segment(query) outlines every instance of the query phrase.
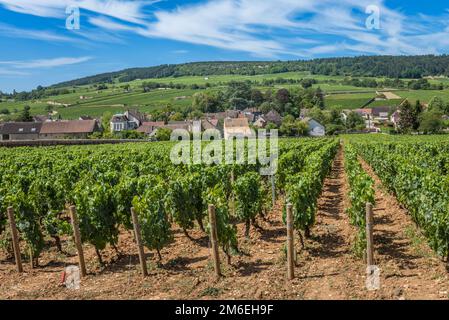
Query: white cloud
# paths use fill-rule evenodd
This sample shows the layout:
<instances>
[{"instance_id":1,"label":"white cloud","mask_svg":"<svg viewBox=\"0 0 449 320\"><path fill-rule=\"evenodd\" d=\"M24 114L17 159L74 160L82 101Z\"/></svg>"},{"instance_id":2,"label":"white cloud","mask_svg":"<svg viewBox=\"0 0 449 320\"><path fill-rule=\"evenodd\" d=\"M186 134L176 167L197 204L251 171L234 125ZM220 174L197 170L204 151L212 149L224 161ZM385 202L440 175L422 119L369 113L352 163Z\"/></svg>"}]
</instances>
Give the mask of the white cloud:
<instances>
[{"instance_id":1,"label":"white cloud","mask_svg":"<svg viewBox=\"0 0 449 320\"><path fill-rule=\"evenodd\" d=\"M0 23L0 35L9 37L14 38L20 38L40 40L48 41L69 42L73 41L73 38L61 35L55 33L50 31L38 30L25 29L19 28L12 26L6 24Z\"/></svg>"},{"instance_id":2,"label":"white cloud","mask_svg":"<svg viewBox=\"0 0 449 320\"><path fill-rule=\"evenodd\" d=\"M37 69L48 68L59 67L81 63L86 62L92 59L91 57L81 57L77 58L65 57L59 57L61 58L45 59L34 60L24 61L0 61L0 65L4 65L11 69Z\"/></svg>"},{"instance_id":3,"label":"white cloud","mask_svg":"<svg viewBox=\"0 0 449 320\"><path fill-rule=\"evenodd\" d=\"M142 12L142 7L153 3L156 1L143 1L121 0L119 1L113 0L31 0L0 0L0 4L9 10L21 13L44 17L60 18L66 16L65 11L68 6L78 6L81 10L85 10L107 16L113 17L125 21L133 23L143 23L145 16Z\"/></svg>"},{"instance_id":4,"label":"white cloud","mask_svg":"<svg viewBox=\"0 0 449 320\"><path fill-rule=\"evenodd\" d=\"M29 75L29 73L20 71L9 70L7 69L0 68L0 75L7 76L25 76Z\"/></svg>"},{"instance_id":5,"label":"white cloud","mask_svg":"<svg viewBox=\"0 0 449 320\"><path fill-rule=\"evenodd\" d=\"M104 36L92 35L86 31L78 33L83 37L90 40L111 38L117 40L119 34L134 33L144 37L169 39L189 43L245 52L261 57L276 57L283 55L306 57L317 55L326 55L337 52L372 54L416 54L446 52L449 47L447 13L432 18L430 24L427 16L419 14L409 17L399 11L389 8L383 0L293 0L209 0L186 5L181 4L174 9L156 9L151 5L159 1L103 0L0 0L0 4L9 10L38 16L58 18L65 17L65 6L70 5L78 5L87 17L89 24L102 31ZM368 5L376 5L380 8L381 22L381 30L367 30L364 23L368 16L364 11ZM48 32L28 31L28 36L56 41L58 36ZM27 37L25 31L22 36Z\"/></svg>"}]
</instances>

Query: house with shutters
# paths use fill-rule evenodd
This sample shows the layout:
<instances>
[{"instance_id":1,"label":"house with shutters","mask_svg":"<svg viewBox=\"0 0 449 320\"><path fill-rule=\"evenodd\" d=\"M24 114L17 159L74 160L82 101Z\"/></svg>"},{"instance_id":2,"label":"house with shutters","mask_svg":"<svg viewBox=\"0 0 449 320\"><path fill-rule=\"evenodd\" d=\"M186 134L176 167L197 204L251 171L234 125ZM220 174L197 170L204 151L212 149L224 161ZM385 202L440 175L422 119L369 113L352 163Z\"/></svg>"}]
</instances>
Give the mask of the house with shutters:
<instances>
[{"instance_id":1,"label":"house with shutters","mask_svg":"<svg viewBox=\"0 0 449 320\"><path fill-rule=\"evenodd\" d=\"M141 113L136 110L128 110L123 114L115 114L112 118L110 124L111 132L118 132L130 130L134 130L140 127L145 120L145 115Z\"/></svg>"}]
</instances>

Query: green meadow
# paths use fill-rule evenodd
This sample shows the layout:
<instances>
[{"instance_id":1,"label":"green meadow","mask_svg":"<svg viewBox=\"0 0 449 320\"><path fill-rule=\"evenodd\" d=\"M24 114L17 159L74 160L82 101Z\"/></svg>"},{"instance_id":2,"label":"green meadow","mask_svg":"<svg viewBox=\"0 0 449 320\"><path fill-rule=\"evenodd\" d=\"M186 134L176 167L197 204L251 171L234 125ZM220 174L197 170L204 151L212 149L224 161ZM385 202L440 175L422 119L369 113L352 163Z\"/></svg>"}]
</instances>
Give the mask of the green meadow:
<instances>
[{"instance_id":1,"label":"green meadow","mask_svg":"<svg viewBox=\"0 0 449 320\"><path fill-rule=\"evenodd\" d=\"M183 89L170 89L166 88L156 89L149 92L143 92L142 83L147 82L153 82L163 84L180 84L189 86L193 84L204 85L208 83L214 86L205 90L217 90L230 81L244 81L248 80L257 83L256 87L263 91L271 89L262 85L263 80L287 79L300 80L306 78L313 78L319 82L312 87L319 87L326 93L325 102L327 107L342 109L352 109L359 108L375 96L376 88L363 88L339 84L344 76L334 76L314 75L304 72L291 72L285 73L252 76L236 75L174 77L155 79L136 80L126 83L116 83L108 85L108 89L99 90L94 86L86 86L66 87L71 93L62 95L50 97L40 100L13 102L0 102L0 110L8 109L12 116L26 105L30 106L34 115L47 113L46 109L49 104L64 119L75 119L82 115L89 115L97 118L107 111L112 113L121 112L128 108L136 108L144 112L150 112L164 108L169 104L175 109L191 105L193 95L204 90ZM412 101L419 100L424 103L428 103L435 96L441 97L444 101L449 101L449 88L444 90L413 90L393 91L402 99L377 101L373 102L370 106L397 106L405 97ZM300 84L279 84L272 87L276 89L283 88L292 89ZM429 79L431 83L438 83L449 84L449 79L445 78ZM124 87L129 84L130 92L125 91ZM375 78L380 81L383 78Z\"/></svg>"}]
</instances>

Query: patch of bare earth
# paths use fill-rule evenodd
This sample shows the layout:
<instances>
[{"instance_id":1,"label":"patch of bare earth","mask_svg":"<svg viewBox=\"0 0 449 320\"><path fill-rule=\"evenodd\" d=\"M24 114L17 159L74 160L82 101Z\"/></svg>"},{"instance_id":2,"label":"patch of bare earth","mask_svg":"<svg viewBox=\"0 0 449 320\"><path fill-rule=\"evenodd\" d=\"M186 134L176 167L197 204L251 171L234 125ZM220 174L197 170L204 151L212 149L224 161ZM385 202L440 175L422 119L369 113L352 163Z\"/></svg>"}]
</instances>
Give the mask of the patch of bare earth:
<instances>
[{"instance_id":1,"label":"patch of bare earth","mask_svg":"<svg viewBox=\"0 0 449 320\"><path fill-rule=\"evenodd\" d=\"M375 181L375 190L376 204L374 208L374 231L375 263L381 268L381 289L371 293L370 297L378 299L448 299L449 285L446 264L436 257L415 225L407 211L399 203L396 198L383 188L381 181L367 163L361 160L362 166Z\"/></svg>"},{"instance_id":2,"label":"patch of bare earth","mask_svg":"<svg viewBox=\"0 0 449 320\"><path fill-rule=\"evenodd\" d=\"M144 278L140 275L137 252L131 233L126 231L121 232L118 245L120 256L110 247L103 251L103 259L106 263L105 267L99 267L93 246L84 245L87 267L89 275L82 281L80 290L70 290L60 285L61 274L65 266L77 263L76 252L70 239L63 239L63 249L71 255L60 254L50 245L45 249L40 258L40 267L32 270L24 257L24 273L20 275L15 272L14 261L0 254L0 299L296 299L301 291L297 283L286 283L286 267L283 249L286 238L286 231L282 219L282 201L280 200L266 218L257 220L262 230L252 228L249 241L244 238L244 224L238 224L239 247L242 254L233 256L231 265L227 265L225 256L221 255L222 267L224 276L221 280L215 281L207 234L199 230L188 231L194 241L187 239L179 228L173 228L174 242L162 250L163 260L159 263L156 253L146 251L149 270L149 276Z\"/></svg>"}]
</instances>

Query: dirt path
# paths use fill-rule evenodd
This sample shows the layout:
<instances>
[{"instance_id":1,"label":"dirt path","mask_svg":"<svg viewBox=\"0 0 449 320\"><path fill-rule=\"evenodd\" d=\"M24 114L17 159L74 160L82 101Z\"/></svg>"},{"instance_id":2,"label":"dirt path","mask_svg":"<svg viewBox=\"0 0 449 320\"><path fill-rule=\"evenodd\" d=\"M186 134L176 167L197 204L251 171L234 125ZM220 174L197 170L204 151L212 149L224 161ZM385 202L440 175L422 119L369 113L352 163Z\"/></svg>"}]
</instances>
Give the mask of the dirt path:
<instances>
[{"instance_id":1,"label":"dirt path","mask_svg":"<svg viewBox=\"0 0 449 320\"><path fill-rule=\"evenodd\" d=\"M375 190L376 204L374 208L374 229L375 261L381 271L381 290L371 294L373 298L388 299L449 299L448 292L449 287L448 274L444 263L439 260L428 246L425 239L412 221L407 211L401 207L396 198L384 189L380 180L369 165L362 160L361 162L363 167L375 181Z\"/></svg>"},{"instance_id":2,"label":"dirt path","mask_svg":"<svg viewBox=\"0 0 449 320\"><path fill-rule=\"evenodd\" d=\"M342 150L340 150L335 160L329 177L325 180L323 192L318 204L317 220L312 232L312 238L308 243L308 250L301 255L302 262L298 269L299 274L306 289L304 293L304 299L352 299L363 298L365 289L364 266L363 261L359 261L352 255L352 238L355 233L354 229L349 223L349 219L345 212L347 205L347 196L348 186L345 175Z\"/></svg>"}]
</instances>

